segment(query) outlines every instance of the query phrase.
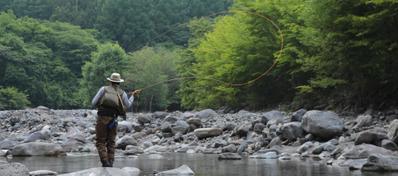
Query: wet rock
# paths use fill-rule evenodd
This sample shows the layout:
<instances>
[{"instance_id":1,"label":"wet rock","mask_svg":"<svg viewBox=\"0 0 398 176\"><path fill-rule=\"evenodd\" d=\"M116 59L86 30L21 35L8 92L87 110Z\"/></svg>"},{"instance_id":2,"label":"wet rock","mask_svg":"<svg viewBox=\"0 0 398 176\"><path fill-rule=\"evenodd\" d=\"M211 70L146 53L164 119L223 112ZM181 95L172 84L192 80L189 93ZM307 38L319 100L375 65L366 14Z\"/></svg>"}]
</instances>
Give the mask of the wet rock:
<instances>
[{"instance_id":1,"label":"wet rock","mask_svg":"<svg viewBox=\"0 0 398 176\"><path fill-rule=\"evenodd\" d=\"M93 168L71 173L66 174L62 174L59 176L92 176L90 175L97 176L109 176L130 176L130 173L127 171L122 169L110 167L99 167L97 168Z\"/></svg>"},{"instance_id":2,"label":"wet rock","mask_svg":"<svg viewBox=\"0 0 398 176\"><path fill-rule=\"evenodd\" d=\"M141 172L141 170L137 168L133 167L125 167L121 169L129 174L129 176L139 176Z\"/></svg>"},{"instance_id":3,"label":"wet rock","mask_svg":"<svg viewBox=\"0 0 398 176\"><path fill-rule=\"evenodd\" d=\"M47 156L54 156L65 155L65 153L62 147L58 144L47 143L41 142L31 142L29 143L19 144L13 148L11 154L14 156L38 156L42 155Z\"/></svg>"},{"instance_id":4,"label":"wet rock","mask_svg":"<svg viewBox=\"0 0 398 176\"><path fill-rule=\"evenodd\" d=\"M373 154L368 157L367 162L363 165L362 170L369 171L398 171L398 158L397 156L385 155L375 154Z\"/></svg>"},{"instance_id":5,"label":"wet rock","mask_svg":"<svg viewBox=\"0 0 398 176\"><path fill-rule=\"evenodd\" d=\"M250 156L250 158L257 159L278 159L279 157L277 152L271 151L270 152L264 153L255 154Z\"/></svg>"},{"instance_id":6,"label":"wet rock","mask_svg":"<svg viewBox=\"0 0 398 176\"><path fill-rule=\"evenodd\" d=\"M314 151L313 149L312 154L316 154L317 155L322 153L323 151L332 152L336 149L336 145L331 142L328 142L324 143L314 148Z\"/></svg>"},{"instance_id":7,"label":"wet rock","mask_svg":"<svg viewBox=\"0 0 398 176\"><path fill-rule=\"evenodd\" d=\"M363 143L372 144L379 146L381 146L381 141L384 139L388 139L386 132L384 129L376 128L374 129L368 130L360 132L355 140L355 145L358 145Z\"/></svg>"},{"instance_id":8,"label":"wet rock","mask_svg":"<svg viewBox=\"0 0 398 176\"><path fill-rule=\"evenodd\" d=\"M356 129L363 128L361 127L366 127L372 124L372 116L369 114L362 114L364 115L359 115L356 120L356 125L352 128Z\"/></svg>"},{"instance_id":9,"label":"wet rock","mask_svg":"<svg viewBox=\"0 0 398 176\"><path fill-rule=\"evenodd\" d=\"M27 167L22 164L18 163L1 163L0 161L0 175L5 176L25 176L29 175L29 171Z\"/></svg>"},{"instance_id":10,"label":"wet rock","mask_svg":"<svg viewBox=\"0 0 398 176\"><path fill-rule=\"evenodd\" d=\"M152 120L151 116L148 114L138 114L137 121L141 124L143 124L150 123Z\"/></svg>"},{"instance_id":11,"label":"wet rock","mask_svg":"<svg viewBox=\"0 0 398 176\"><path fill-rule=\"evenodd\" d=\"M300 122L291 122L284 124L281 128L280 133L281 131L281 137L283 140L287 140L292 141L297 139L298 138L302 138L304 135L304 131L302 127Z\"/></svg>"},{"instance_id":12,"label":"wet rock","mask_svg":"<svg viewBox=\"0 0 398 176\"><path fill-rule=\"evenodd\" d=\"M182 134L186 134L188 131L190 127L188 123L182 120L178 120L175 124L172 124L171 128L172 132L174 135L178 133Z\"/></svg>"},{"instance_id":13,"label":"wet rock","mask_svg":"<svg viewBox=\"0 0 398 176\"><path fill-rule=\"evenodd\" d=\"M157 176L187 176L194 175L194 173L191 168L188 167L190 166L184 165L183 165L179 167L171 170L159 172L160 173L154 174Z\"/></svg>"},{"instance_id":14,"label":"wet rock","mask_svg":"<svg viewBox=\"0 0 398 176\"><path fill-rule=\"evenodd\" d=\"M307 142L306 142L300 146L297 150L297 153L301 154L307 151L315 145L310 141L309 141Z\"/></svg>"},{"instance_id":15,"label":"wet rock","mask_svg":"<svg viewBox=\"0 0 398 176\"><path fill-rule=\"evenodd\" d=\"M338 160L334 163L336 163L336 165L343 167L347 167L351 170L358 170L362 169L363 165L367 162L367 159L345 159L343 160Z\"/></svg>"},{"instance_id":16,"label":"wet rock","mask_svg":"<svg viewBox=\"0 0 398 176\"><path fill-rule=\"evenodd\" d=\"M391 139L394 143L398 144L398 119L396 119L392 121L389 126L388 130L388 134L387 134L390 140Z\"/></svg>"},{"instance_id":17,"label":"wet rock","mask_svg":"<svg viewBox=\"0 0 398 176\"><path fill-rule=\"evenodd\" d=\"M126 146L131 145L136 146L137 144L137 142L134 137L130 136L123 136L123 137L117 140L116 143L116 147L117 149L121 149L125 150Z\"/></svg>"},{"instance_id":18,"label":"wet rock","mask_svg":"<svg viewBox=\"0 0 398 176\"><path fill-rule=\"evenodd\" d=\"M200 119L207 119L209 118L218 116L218 115L214 110L210 109L207 109L200 111L195 114L195 118L196 117Z\"/></svg>"},{"instance_id":19,"label":"wet rock","mask_svg":"<svg viewBox=\"0 0 398 176\"><path fill-rule=\"evenodd\" d=\"M211 137L218 136L222 134L222 130L219 128L198 128L200 129L195 129L194 132L195 136L200 139L205 138Z\"/></svg>"},{"instance_id":20,"label":"wet rock","mask_svg":"<svg viewBox=\"0 0 398 176\"><path fill-rule=\"evenodd\" d=\"M251 127L251 123L245 123L238 127L235 127L234 131L232 135L234 136L238 135L236 136L242 137L246 137L249 132Z\"/></svg>"},{"instance_id":21,"label":"wet rock","mask_svg":"<svg viewBox=\"0 0 398 176\"><path fill-rule=\"evenodd\" d=\"M58 173L53 171L47 170L36 170L38 171L33 171L29 172L29 176L54 176L58 175Z\"/></svg>"},{"instance_id":22,"label":"wet rock","mask_svg":"<svg viewBox=\"0 0 398 176\"><path fill-rule=\"evenodd\" d=\"M16 141L8 139L4 139L4 140L0 142L0 149L10 149L14 148L14 147L17 143Z\"/></svg>"},{"instance_id":23,"label":"wet rock","mask_svg":"<svg viewBox=\"0 0 398 176\"><path fill-rule=\"evenodd\" d=\"M391 151L371 144L362 144L360 145L356 145L345 148L339 158L346 159L364 159L368 158L371 154L392 155L394 155L395 154Z\"/></svg>"},{"instance_id":24,"label":"wet rock","mask_svg":"<svg viewBox=\"0 0 398 176\"><path fill-rule=\"evenodd\" d=\"M276 137L272 139L268 146L270 147L268 148L271 148L275 146L281 146L282 145L282 141L281 141L280 137Z\"/></svg>"},{"instance_id":25,"label":"wet rock","mask_svg":"<svg viewBox=\"0 0 398 176\"><path fill-rule=\"evenodd\" d=\"M324 139L330 139L341 134L343 131L344 125L342 119L340 119L338 115L335 113L331 111L326 111L310 110L312 111L308 111L304 114L302 122L302 126L305 131L314 135L317 137Z\"/></svg>"},{"instance_id":26,"label":"wet rock","mask_svg":"<svg viewBox=\"0 0 398 176\"><path fill-rule=\"evenodd\" d=\"M218 159L221 160L241 160L242 158L239 154L235 153L222 153L218 155Z\"/></svg>"},{"instance_id":27,"label":"wet rock","mask_svg":"<svg viewBox=\"0 0 398 176\"><path fill-rule=\"evenodd\" d=\"M261 134L266 126L264 124L260 123L256 123L253 128L253 131L259 134Z\"/></svg>"},{"instance_id":28,"label":"wet rock","mask_svg":"<svg viewBox=\"0 0 398 176\"><path fill-rule=\"evenodd\" d=\"M383 139L381 143L381 147L382 147L389 150L393 151L397 151L398 150L398 146L393 142L392 141L387 139Z\"/></svg>"},{"instance_id":29,"label":"wet rock","mask_svg":"<svg viewBox=\"0 0 398 176\"><path fill-rule=\"evenodd\" d=\"M230 144L222 148L222 152L225 153L235 153L237 150L236 146L234 144Z\"/></svg>"},{"instance_id":30,"label":"wet rock","mask_svg":"<svg viewBox=\"0 0 398 176\"><path fill-rule=\"evenodd\" d=\"M294 122L301 122L302 120L302 118L307 111L306 109L300 109L296 111L292 114L291 121Z\"/></svg>"},{"instance_id":31,"label":"wet rock","mask_svg":"<svg viewBox=\"0 0 398 176\"><path fill-rule=\"evenodd\" d=\"M134 155L143 154L144 152L145 151L141 148L137 146L129 145L127 146L126 147L124 153L124 155Z\"/></svg>"}]
</instances>

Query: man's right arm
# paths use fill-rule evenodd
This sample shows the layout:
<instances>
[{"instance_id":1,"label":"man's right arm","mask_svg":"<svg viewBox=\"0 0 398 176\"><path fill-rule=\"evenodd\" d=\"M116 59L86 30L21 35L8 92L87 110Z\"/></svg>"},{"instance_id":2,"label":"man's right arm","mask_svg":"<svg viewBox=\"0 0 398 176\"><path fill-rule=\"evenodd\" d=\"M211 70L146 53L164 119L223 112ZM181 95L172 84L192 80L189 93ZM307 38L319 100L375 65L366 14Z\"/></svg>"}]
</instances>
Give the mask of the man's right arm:
<instances>
[{"instance_id":1,"label":"man's right arm","mask_svg":"<svg viewBox=\"0 0 398 176\"><path fill-rule=\"evenodd\" d=\"M91 105L92 103L92 107L96 107L98 103L104 94L105 92L105 88L103 87L102 86L92 100Z\"/></svg>"}]
</instances>

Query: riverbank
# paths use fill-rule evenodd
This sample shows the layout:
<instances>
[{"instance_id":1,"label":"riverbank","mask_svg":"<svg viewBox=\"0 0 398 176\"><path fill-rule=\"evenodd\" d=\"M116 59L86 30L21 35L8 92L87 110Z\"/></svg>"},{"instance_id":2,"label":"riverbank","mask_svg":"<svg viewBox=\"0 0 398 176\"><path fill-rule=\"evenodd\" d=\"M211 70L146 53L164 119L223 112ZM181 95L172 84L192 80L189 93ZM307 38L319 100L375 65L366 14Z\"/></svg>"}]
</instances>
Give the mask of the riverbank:
<instances>
[{"instance_id":1,"label":"riverbank","mask_svg":"<svg viewBox=\"0 0 398 176\"><path fill-rule=\"evenodd\" d=\"M119 121L117 143L117 154L123 156L138 156L143 154L182 153L188 153L217 154L219 160L239 160L248 158L257 160L272 159L284 161L312 159L316 162L338 167L346 167L353 170L390 171L397 171L398 156L397 151L398 119L398 111L394 110L386 112L368 112L364 114L352 114L336 113L329 111L308 111L303 109L291 113L274 110L266 112L252 112L242 111L232 114L218 113L210 109L197 112L182 112L128 113L126 121ZM14 111L0 111L0 142L1 154L8 157L48 155L57 156L73 152L93 154L97 152L94 145L96 112L92 110L54 110L43 107Z\"/></svg>"}]
</instances>

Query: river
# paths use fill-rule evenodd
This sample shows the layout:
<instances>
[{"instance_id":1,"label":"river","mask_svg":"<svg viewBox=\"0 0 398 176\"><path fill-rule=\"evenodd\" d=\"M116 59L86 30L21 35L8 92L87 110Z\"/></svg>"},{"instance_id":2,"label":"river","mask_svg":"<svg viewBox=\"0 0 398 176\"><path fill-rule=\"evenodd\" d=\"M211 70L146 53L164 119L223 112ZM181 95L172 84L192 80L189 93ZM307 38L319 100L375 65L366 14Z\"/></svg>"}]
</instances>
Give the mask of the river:
<instances>
[{"instance_id":1,"label":"river","mask_svg":"<svg viewBox=\"0 0 398 176\"><path fill-rule=\"evenodd\" d=\"M355 171L351 171L346 168L328 166L328 165L313 161L291 160L286 161L274 160L251 159L235 160L226 160L218 161L217 155L168 153L160 155L156 154L148 155L141 155L137 157L116 157L115 166L120 168L128 166L141 169L141 175L153 175L153 171L160 171L172 169L181 165L186 164L194 171L196 176L308 176L394 176L398 176L398 173L379 173ZM94 155L69 155L64 157L15 157L10 161L23 163L31 170L39 170L43 169L55 171L59 173L67 173L100 166L98 156Z\"/></svg>"}]
</instances>

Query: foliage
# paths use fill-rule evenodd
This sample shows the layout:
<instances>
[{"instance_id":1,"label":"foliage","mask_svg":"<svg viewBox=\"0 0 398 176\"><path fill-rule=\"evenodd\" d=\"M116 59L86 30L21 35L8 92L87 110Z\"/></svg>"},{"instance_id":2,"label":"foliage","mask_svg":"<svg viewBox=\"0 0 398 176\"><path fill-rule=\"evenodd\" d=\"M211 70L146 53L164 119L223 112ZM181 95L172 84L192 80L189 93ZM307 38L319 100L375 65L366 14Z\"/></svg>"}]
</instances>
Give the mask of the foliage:
<instances>
[{"instance_id":1,"label":"foliage","mask_svg":"<svg viewBox=\"0 0 398 176\"><path fill-rule=\"evenodd\" d=\"M24 108L29 105L30 105L30 103L27 97L27 95L17 90L16 88L12 87L9 87L5 88L0 88L0 110L13 109L19 109Z\"/></svg>"}]
</instances>

